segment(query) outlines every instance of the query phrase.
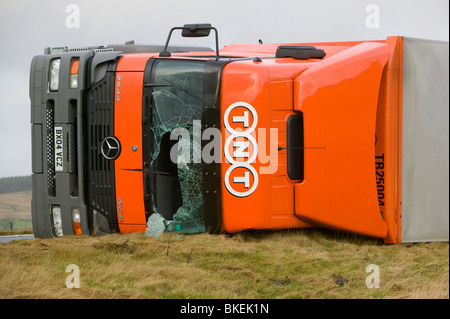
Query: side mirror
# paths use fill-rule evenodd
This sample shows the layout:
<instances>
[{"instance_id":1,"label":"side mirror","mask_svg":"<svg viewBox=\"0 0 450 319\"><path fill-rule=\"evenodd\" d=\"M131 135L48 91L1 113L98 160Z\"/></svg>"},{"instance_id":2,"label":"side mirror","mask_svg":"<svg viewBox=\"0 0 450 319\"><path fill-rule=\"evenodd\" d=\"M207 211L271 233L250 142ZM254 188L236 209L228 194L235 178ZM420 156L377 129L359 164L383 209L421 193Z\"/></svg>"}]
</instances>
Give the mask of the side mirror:
<instances>
[{"instance_id":1,"label":"side mirror","mask_svg":"<svg viewBox=\"0 0 450 319\"><path fill-rule=\"evenodd\" d=\"M209 36L211 28L211 24L186 24L183 26L182 33L182 37L204 37Z\"/></svg>"},{"instance_id":2,"label":"side mirror","mask_svg":"<svg viewBox=\"0 0 450 319\"><path fill-rule=\"evenodd\" d=\"M211 26L211 24L186 24L182 27L174 27L170 30L165 46L163 50L159 55L161 57L170 57L171 53L167 50L170 39L173 31L176 30L182 30L182 37L204 37L209 36L211 30L215 30L216 53L216 60L219 60L218 32L216 28Z\"/></svg>"}]
</instances>

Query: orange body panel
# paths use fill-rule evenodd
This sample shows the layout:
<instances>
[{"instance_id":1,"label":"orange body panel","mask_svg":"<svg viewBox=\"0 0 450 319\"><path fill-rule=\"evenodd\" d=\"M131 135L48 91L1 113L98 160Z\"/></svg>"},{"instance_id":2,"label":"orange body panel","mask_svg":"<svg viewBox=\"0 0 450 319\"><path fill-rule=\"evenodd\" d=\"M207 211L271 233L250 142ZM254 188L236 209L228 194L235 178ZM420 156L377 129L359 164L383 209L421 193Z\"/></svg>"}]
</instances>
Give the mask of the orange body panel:
<instances>
[{"instance_id":1,"label":"orange body panel","mask_svg":"<svg viewBox=\"0 0 450 319\"><path fill-rule=\"evenodd\" d=\"M223 71L221 90L221 118L226 118L225 111L233 104L237 102L244 102L253 106L257 114L257 125L252 135L258 144L258 155L252 165L258 176L258 185L253 193L246 197L236 197L224 188L222 192L222 231L232 233L247 229L272 229L312 227L295 216L294 207L294 182L289 180L286 169L286 151L278 152L277 145L286 147L286 122L289 116L293 114L293 85L292 78L304 70L307 64L288 64L283 60L272 60L264 60L263 65L249 61L228 64ZM226 173L232 165L224 156L222 163L222 178L228 180L234 189L241 192L245 191L245 185L233 184L232 179L245 174L245 169L236 168L227 179ZM246 110L238 107L229 114L228 118L234 130L246 130L242 125L232 123L232 116L242 116ZM224 124L221 129L224 132L222 142L224 146L230 135ZM270 140L271 133L270 128L278 128L278 135L276 140ZM276 163L265 158L269 155L277 157ZM260 134L265 134L266 140L264 144L262 139ZM228 151L231 155L235 150L230 146ZM255 151L251 143L250 153ZM271 174L264 174L264 170L268 170ZM255 183L253 175L251 183Z\"/></svg>"},{"instance_id":2,"label":"orange body panel","mask_svg":"<svg viewBox=\"0 0 450 319\"><path fill-rule=\"evenodd\" d=\"M220 109L222 140L221 190L222 232L234 233L247 229L281 229L285 228L326 227L382 238L389 243L401 242L401 167L402 49L403 37L392 37L384 41L321 43L308 43L326 51L325 59L296 60L291 58L273 58L279 44L257 45L230 45L221 50L221 55L241 57L273 57L261 61L237 60L223 66L220 86ZM118 206L119 225L121 232L145 231L146 227L142 173L122 169L142 169L142 87L145 64L155 54L129 54L122 57L117 67L116 86L120 85L120 99L115 106L115 134L122 143L122 153L115 163L116 193L121 202ZM287 174L287 151L276 147L287 147L287 121L290 115L303 113L304 146L320 149L304 149L304 180L290 180ZM170 58L193 58L199 53L177 53ZM240 148L241 143L247 143L247 148ZM215 55L209 52L202 55Z\"/></svg>"},{"instance_id":3,"label":"orange body panel","mask_svg":"<svg viewBox=\"0 0 450 319\"><path fill-rule=\"evenodd\" d=\"M144 198L142 173L125 169L142 169L143 165L142 160L142 95L143 71L148 58L142 58L135 56L134 57L120 60L117 67L115 90L115 135L119 140L121 144L121 153L119 157L115 162L117 213L118 214L119 226L121 233L142 232L146 229L145 211L143 198Z\"/></svg>"},{"instance_id":4,"label":"orange body panel","mask_svg":"<svg viewBox=\"0 0 450 319\"><path fill-rule=\"evenodd\" d=\"M297 85L294 108L304 113L304 142L306 147L323 147L323 149L305 149L305 178L303 182L296 185L296 213L300 218L311 221L315 224L381 238L385 237L387 232L386 226L380 215L377 198L374 164L375 152L375 124L379 86L383 69L390 55L389 48L386 44L370 43L363 43L335 55L307 70L295 80Z\"/></svg>"},{"instance_id":5,"label":"orange body panel","mask_svg":"<svg viewBox=\"0 0 450 319\"><path fill-rule=\"evenodd\" d=\"M376 161L375 159L376 178L379 207L388 228L388 232L387 237L383 240L387 243L400 243L402 238L401 233L401 191L402 187L401 164L402 140L401 136L402 132L402 108L403 62L403 37L389 37L386 42L390 47L392 53L383 73L378 102L376 129L377 139L377 143L375 149Z\"/></svg>"},{"instance_id":6,"label":"orange body panel","mask_svg":"<svg viewBox=\"0 0 450 319\"><path fill-rule=\"evenodd\" d=\"M326 51L326 57L322 60L301 61L290 59L263 60L267 68L255 65L250 69L251 62L227 65L223 73L221 108L223 116L227 106L238 101L250 103L258 111L258 127L278 128L278 146L286 147L286 123L288 117L298 111L303 113L304 121L305 147L321 147L325 149L305 149L305 178L302 182L289 180L286 173L286 150L278 151L278 170L271 176L259 175L258 187L250 196L242 198L232 196L223 186L223 232L233 232L248 229L311 227L315 226L332 228L382 238L388 243L400 242L401 214L401 70L402 64L401 37L391 37L384 41L326 43L308 43ZM229 55L250 55L269 56L279 45L232 45L224 48L221 53ZM289 217L292 212L290 201L295 201L294 213L303 223ZM230 164L226 159L221 171L224 176ZM252 165L258 170L262 165L257 159ZM378 158L384 154L385 164L378 163ZM287 100L293 94L289 103L279 104L280 99ZM290 73L281 68L283 64L288 65ZM383 174L385 184L381 186L381 178ZM273 90L275 82L279 88L283 89ZM383 166L383 172L376 169Z\"/></svg>"}]
</instances>

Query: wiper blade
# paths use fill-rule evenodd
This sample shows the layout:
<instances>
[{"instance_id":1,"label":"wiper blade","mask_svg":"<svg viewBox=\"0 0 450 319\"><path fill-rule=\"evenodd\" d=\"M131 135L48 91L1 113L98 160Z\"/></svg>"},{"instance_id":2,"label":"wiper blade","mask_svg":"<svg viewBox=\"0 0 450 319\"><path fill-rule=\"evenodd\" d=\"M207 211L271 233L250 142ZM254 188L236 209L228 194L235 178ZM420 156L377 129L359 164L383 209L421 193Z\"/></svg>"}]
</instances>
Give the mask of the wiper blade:
<instances>
[{"instance_id":1,"label":"wiper blade","mask_svg":"<svg viewBox=\"0 0 450 319\"><path fill-rule=\"evenodd\" d=\"M197 99L200 101L202 101L202 99L190 91L175 83L166 79L163 80L170 83L171 84L145 84L142 86L147 87L174 87Z\"/></svg>"},{"instance_id":2,"label":"wiper blade","mask_svg":"<svg viewBox=\"0 0 450 319\"><path fill-rule=\"evenodd\" d=\"M201 98L197 96L193 93L179 85L173 82L166 79L163 80L167 82L168 82L173 86L181 90L187 94L199 100L199 101L203 101L202 100Z\"/></svg>"},{"instance_id":3,"label":"wiper blade","mask_svg":"<svg viewBox=\"0 0 450 319\"><path fill-rule=\"evenodd\" d=\"M142 169L122 169L120 170L131 171L147 173L155 174L168 175L173 175L169 172L162 171L151 169L146 168Z\"/></svg>"},{"instance_id":4,"label":"wiper blade","mask_svg":"<svg viewBox=\"0 0 450 319\"><path fill-rule=\"evenodd\" d=\"M142 86L147 87L171 87L174 85L172 84L152 84L144 83L144 85Z\"/></svg>"}]
</instances>

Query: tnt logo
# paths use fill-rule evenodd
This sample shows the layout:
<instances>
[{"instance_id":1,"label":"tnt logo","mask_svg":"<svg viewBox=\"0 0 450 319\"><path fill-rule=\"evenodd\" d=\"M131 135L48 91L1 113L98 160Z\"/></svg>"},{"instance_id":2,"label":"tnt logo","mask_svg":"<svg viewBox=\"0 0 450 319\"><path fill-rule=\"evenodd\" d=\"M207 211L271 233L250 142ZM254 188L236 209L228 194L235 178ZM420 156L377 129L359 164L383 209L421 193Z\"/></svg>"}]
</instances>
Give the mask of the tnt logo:
<instances>
[{"instance_id":1,"label":"tnt logo","mask_svg":"<svg viewBox=\"0 0 450 319\"><path fill-rule=\"evenodd\" d=\"M224 179L225 186L230 193L238 197L246 197L253 193L258 184L258 175L256 169L250 164L254 163L258 154L258 145L255 138L251 135L255 130L257 125L258 119L257 113L253 106L245 102L236 102L228 107L224 115L224 126L230 135L226 140L224 147L224 156L231 165L226 172Z\"/></svg>"},{"instance_id":2,"label":"tnt logo","mask_svg":"<svg viewBox=\"0 0 450 319\"><path fill-rule=\"evenodd\" d=\"M253 193L256 188L258 184L258 175L255 169L250 165L238 165L234 164L230 166L226 172L224 179L227 190L233 195L237 197L244 197L248 196Z\"/></svg>"}]
</instances>

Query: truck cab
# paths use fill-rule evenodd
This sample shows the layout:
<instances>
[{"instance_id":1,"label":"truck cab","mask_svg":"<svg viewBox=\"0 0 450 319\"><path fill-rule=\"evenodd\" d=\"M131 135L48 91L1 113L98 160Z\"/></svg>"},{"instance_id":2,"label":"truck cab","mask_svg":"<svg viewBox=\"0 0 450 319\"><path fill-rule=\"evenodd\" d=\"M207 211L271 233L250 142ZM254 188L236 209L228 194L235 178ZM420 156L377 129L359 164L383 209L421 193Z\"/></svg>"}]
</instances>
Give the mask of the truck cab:
<instances>
[{"instance_id":1,"label":"truck cab","mask_svg":"<svg viewBox=\"0 0 450 319\"><path fill-rule=\"evenodd\" d=\"M387 243L402 243L403 108L405 38L397 36L378 41L358 41L350 42L228 45L219 50L217 30L207 23L173 28L164 46L145 47L132 44L82 49L52 48L33 58L31 66L30 88L33 148L33 190L32 209L33 229L37 237L143 232L149 227L150 216L159 216L164 222L165 231L190 232L234 233L247 230L323 227L382 239ZM217 49L169 46L170 35L180 29L185 37L206 36L215 31ZM438 213L439 220L447 218L447 228L442 231L448 239L448 214Z\"/></svg>"}]
</instances>

